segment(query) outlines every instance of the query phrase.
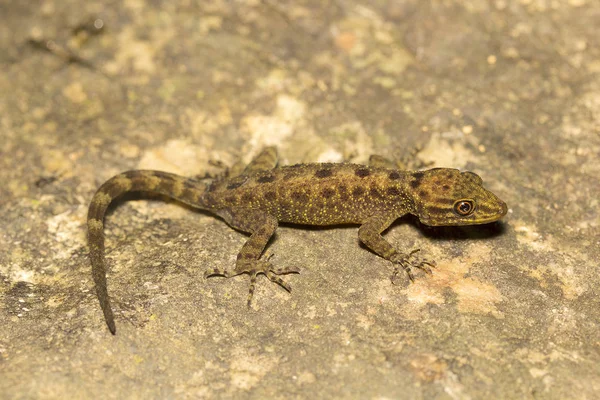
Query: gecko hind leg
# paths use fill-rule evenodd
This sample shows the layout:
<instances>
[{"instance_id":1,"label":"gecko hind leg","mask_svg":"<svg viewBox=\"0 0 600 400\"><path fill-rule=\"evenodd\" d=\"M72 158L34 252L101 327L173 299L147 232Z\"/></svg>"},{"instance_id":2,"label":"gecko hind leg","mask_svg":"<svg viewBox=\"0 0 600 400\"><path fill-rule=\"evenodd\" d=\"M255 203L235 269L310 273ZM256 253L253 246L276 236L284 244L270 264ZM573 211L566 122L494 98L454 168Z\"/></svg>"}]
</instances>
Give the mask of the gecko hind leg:
<instances>
[{"instance_id":1,"label":"gecko hind leg","mask_svg":"<svg viewBox=\"0 0 600 400\"><path fill-rule=\"evenodd\" d=\"M296 268L292 267L284 268L277 268L270 261L271 256L260 258L268 242L275 232L278 225L276 218L266 213L254 210L233 209L227 209L217 212L231 227L242 231L252 233L238 254L235 269L223 269L215 268L205 272L204 277L217 276L231 277L246 273L250 275L250 283L247 303L249 307L255 291L257 275L263 274L271 281L278 284L291 293L291 286L277 275L301 272Z\"/></svg>"},{"instance_id":2,"label":"gecko hind leg","mask_svg":"<svg viewBox=\"0 0 600 400\"><path fill-rule=\"evenodd\" d=\"M213 176L206 174L199 178L227 178L232 179L241 175L263 170L267 170L275 168L278 163L278 155L276 147L272 146L264 147L247 165L241 160L228 167L220 161L208 161L211 165L221 169L222 172Z\"/></svg>"},{"instance_id":3,"label":"gecko hind leg","mask_svg":"<svg viewBox=\"0 0 600 400\"><path fill-rule=\"evenodd\" d=\"M276 147L270 146L262 149L260 153L253 158L248 165L247 164L243 171L243 174L253 173L254 172L273 169L277 166L278 162L278 153Z\"/></svg>"},{"instance_id":4,"label":"gecko hind leg","mask_svg":"<svg viewBox=\"0 0 600 400\"><path fill-rule=\"evenodd\" d=\"M292 273L300 273L299 269L294 267L282 268L275 268L272 263L264 260L255 260L253 261L247 261L237 262L235 269L223 269L215 268L205 272L204 277L221 276L229 278L246 273L250 275L250 280L247 304L250 308L256 286L257 276L261 274L265 275L270 281L279 285L290 293L292 289L290 285L278 275L282 275Z\"/></svg>"}]
</instances>

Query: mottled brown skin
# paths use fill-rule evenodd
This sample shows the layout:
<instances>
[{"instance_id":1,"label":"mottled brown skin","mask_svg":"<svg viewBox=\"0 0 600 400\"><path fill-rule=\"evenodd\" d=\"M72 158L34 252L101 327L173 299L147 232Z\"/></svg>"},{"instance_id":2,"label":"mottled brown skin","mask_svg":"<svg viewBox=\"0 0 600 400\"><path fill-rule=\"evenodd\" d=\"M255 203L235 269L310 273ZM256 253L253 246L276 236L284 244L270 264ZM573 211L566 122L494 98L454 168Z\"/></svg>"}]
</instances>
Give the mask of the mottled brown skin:
<instances>
[{"instance_id":1,"label":"mottled brown skin","mask_svg":"<svg viewBox=\"0 0 600 400\"><path fill-rule=\"evenodd\" d=\"M277 154L275 148L265 148L244 170L209 183L159 171L136 170L125 172L110 179L100 187L91 202L88 215L88 231L91 263L97 294L109 329L115 335L116 328L107 290L103 227L104 213L114 199L127 192L147 192L163 194L193 207L209 211L223 218L231 227L251 234L238 254L235 269L215 269L206 272L205 276L220 275L229 277L248 272L251 277L248 304L253 296L257 274L261 274L290 291L290 286L277 275L298 272L296 268L277 268L261 256L268 242L281 222L310 225L359 224L358 238L370 249L395 265L393 279L402 267L412 280L410 268L421 268L428 272L432 262L417 259L414 255L417 250L407 253L398 252L381 234L397 219L406 214L416 215L424 224L435 226L484 224L498 220L507 213L507 205L492 193L482 187L482 179L474 173L444 168L436 168L424 171L404 171L396 169L394 164L380 157L372 157L369 165L321 163L277 167Z\"/></svg>"}]
</instances>

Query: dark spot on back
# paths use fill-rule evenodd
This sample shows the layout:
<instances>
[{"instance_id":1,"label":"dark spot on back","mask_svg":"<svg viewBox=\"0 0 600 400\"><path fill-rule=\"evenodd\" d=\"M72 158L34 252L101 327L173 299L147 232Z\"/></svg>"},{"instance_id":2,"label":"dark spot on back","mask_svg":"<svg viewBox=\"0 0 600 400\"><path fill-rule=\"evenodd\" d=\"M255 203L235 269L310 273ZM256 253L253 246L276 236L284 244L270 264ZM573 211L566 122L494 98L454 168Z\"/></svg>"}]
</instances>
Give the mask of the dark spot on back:
<instances>
[{"instance_id":1,"label":"dark spot on back","mask_svg":"<svg viewBox=\"0 0 600 400\"><path fill-rule=\"evenodd\" d=\"M352 192L353 195L356 196L362 196L365 192L364 188L360 187L355 187Z\"/></svg>"},{"instance_id":2,"label":"dark spot on back","mask_svg":"<svg viewBox=\"0 0 600 400\"><path fill-rule=\"evenodd\" d=\"M252 193L248 192L247 192L243 194L241 198L244 203L249 203L253 201L254 200L254 196Z\"/></svg>"},{"instance_id":3,"label":"dark spot on back","mask_svg":"<svg viewBox=\"0 0 600 400\"><path fill-rule=\"evenodd\" d=\"M325 188L324 190L323 188L322 194L324 198L330 198L334 196L336 192L331 188Z\"/></svg>"},{"instance_id":4,"label":"dark spot on back","mask_svg":"<svg viewBox=\"0 0 600 400\"><path fill-rule=\"evenodd\" d=\"M369 191L370 196L374 197L375 198L383 198L383 196L380 191L379 191L377 187L371 187Z\"/></svg>"},{"instance_id":5,"label":"dark spot on back","mask_svg":"<svg viewBox=\"0 0 600 400\"><path fill-rule=\"evenodd\" d=\"M341 199L342 200L344 201L348 199L349 195L348 197L347 187L344 185L339 185L337 188L337 190Z\"/></svg>"},{"instance_id":6,"label":"dark spot on back","mask_svg":"<svg viewBox=\"0 0 600 400\"><path fill-rule=\"evenodd\" d=\"M360 168L355 171L355 175L361 178L363 178L368 176L372 173L366 168Z\"/></svg>"},{"instance_id":7,"label":"dark spot on back","mask_svg":"<svg viewBox=\"0 0 600 400\"><path fill-rule=\"evenodd\" d=\"M418 187L421 185L424 174L421 172L417 172L413 174L413 179L410 184L413 189L419 188Z\"/></svg>"},{"instance_id":8,"label":"dark spot on back","mask_svg":"<svg viewBox=\"0 0 600 400\"><path fill-rule=\"evenodd\" d=\"M236 197L235 195L229 195L225 197L225 201L231 204L236 203L237 198Z\"/></svg>"},{"instance_id":9,"label":"dark spot on back","mask_svg":"<svg viewBox=\"0 0 600 400\"><path fill-rule=\"evenodd\" d=\"M400 179L401 175L398 172L394 171L388 175L389 179L394 180Z\"/></svg>"},{"instance_id":10,"label":"dark spot on back","mask_svg":"<svg viewBox=\"0 0 600 400\"><path fill-rule=\"evenodd\" d=\"M401 194L400 190L396 187L395 187L391 186L393 187L388 187L386 190L386 192L388 195L397 196Z\"/></svg>"},{"instance_id":11,"label":"dark spot on back","mask_svg":"<svg viewBox=\"0 0 600 400\"><path fill-rule=\"evenodd\" d=\"M420 197L424 200L426 200L430 197L428 192L424 190L420 190L418 193Z\"/></svg>"},{"instance_id":12,"label":"dark spot on back","mask_svg":"<svg viewBox=\"0 0 600 400\"><path fill-rule=\"evenodd\" d=\"M273 201L276 200L277 196L275 192L273 191L269 191L265 193L264 194L264 198L269 201Z\"/></svg>"},{"instance_id":13,"label":"dark spot on back","mask_svg":"<svg viewBox=\"0 0 600 400\"><path fill-rule=\"evenodd\" d=\"M266 176L262 176L257 179L257 182L262 183L267 183L272 182L275 180L275 176L273 175L264 175Z\"/></svg>"},{"instance_id":14,"label":"dark spot on back","mask_svg":"<svg viewBox=\"0 0 600 400\"><path fill-rule=\"evenodd\" d=\"M442 188L443 191L448 191L450 188L450 186L448 185L443 185Z\"/></svg>"},{"instance_id":15,"label":"dark spot on back","mask_svg":"<svg viewBox=\"0 0 600 400\"><path fill-rule=\"evenodd\" d=\"M299 191L295 191L291 193L291 198L296 201L304 201L308 200L308 195L305 193Z\"/></svg>"},{"instance_id":16,"label":"dark spot on back","mask_svg":"<svg viewBox=\"0 0 600 400\"><path fill-rule=\"evenodd\" d=\"M333 175L333 171L331 169L327 168L325 169L321 169L316 171L314 176L318 178L324 178L329 177Z\"/></svg>"}]
</instances>

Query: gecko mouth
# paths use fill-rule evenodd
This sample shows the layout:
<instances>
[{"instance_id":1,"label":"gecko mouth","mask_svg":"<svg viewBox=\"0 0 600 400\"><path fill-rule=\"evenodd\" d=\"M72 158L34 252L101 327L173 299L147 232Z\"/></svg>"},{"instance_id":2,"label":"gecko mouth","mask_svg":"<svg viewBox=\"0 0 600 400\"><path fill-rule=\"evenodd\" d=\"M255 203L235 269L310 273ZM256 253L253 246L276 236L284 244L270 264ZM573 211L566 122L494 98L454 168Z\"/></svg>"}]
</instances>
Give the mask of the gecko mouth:
<instances>
[{"instance_id":1,"label":"gecko mouth","mask_svg":"<svg viewBox=\"0 0 600 400\"><path fill-rule=\"evenodd\" d=\"M464 221L468 224L476 225L490 223L494 222L499 220L507 214L508 209L507 204L502 201L498 203L498 207L497 211L486 216L479 217L472 221Z\"/></svg>"}]
</instances>

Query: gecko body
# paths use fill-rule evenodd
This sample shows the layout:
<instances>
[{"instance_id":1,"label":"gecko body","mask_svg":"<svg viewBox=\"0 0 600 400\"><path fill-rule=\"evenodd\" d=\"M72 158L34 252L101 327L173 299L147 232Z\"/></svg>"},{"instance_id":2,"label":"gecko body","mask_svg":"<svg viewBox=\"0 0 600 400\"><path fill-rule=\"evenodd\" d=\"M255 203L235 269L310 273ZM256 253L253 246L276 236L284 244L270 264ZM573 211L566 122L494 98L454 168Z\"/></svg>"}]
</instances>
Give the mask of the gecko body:
<instances>
[{"instance_id":1,"label":"gecko body","mask_svg":"<svg viewBox=\"0 0 600 400\"><path fill-rule=\"evenodd\" d=\"M290 286L278 275L299 272L296 268L278 268L261 256L269 240L275 232L280 222L320 226L344 224L360 225L358 233L360 241L377 254L394 263L394 278L402 267L412 280L410 268L420 268L428 271L434 263L416 257L414 252L401 253L380 234L405 213L416 215L423 224L434 226L483 224L496 221L507 213L507 205L495 195L483 187L481 178L477 174L446 168L435 168L424 171L405 171L397 169L393 163L381 158L372 158L370 165L342 163L316 163L277 167L278 157L274 147L265 148L243 171L210 182L159 171L135 170L122 173L108 180L98 189L90 205L88 215L88 233L91 263L96 290L109 330L115 335L116 328L107 290L106 267L104 252L104 215L110 202L127 192L146 192L162 194L199 209L206 210L220 217L233 228L251 234L238 254L235 267L231 269L213 269L206 271L205 276L220 275L229 277L245 273L251 275L248 304L253 296L257 274L261 274L290 291Z\"/></svg>"}]
</instances>

